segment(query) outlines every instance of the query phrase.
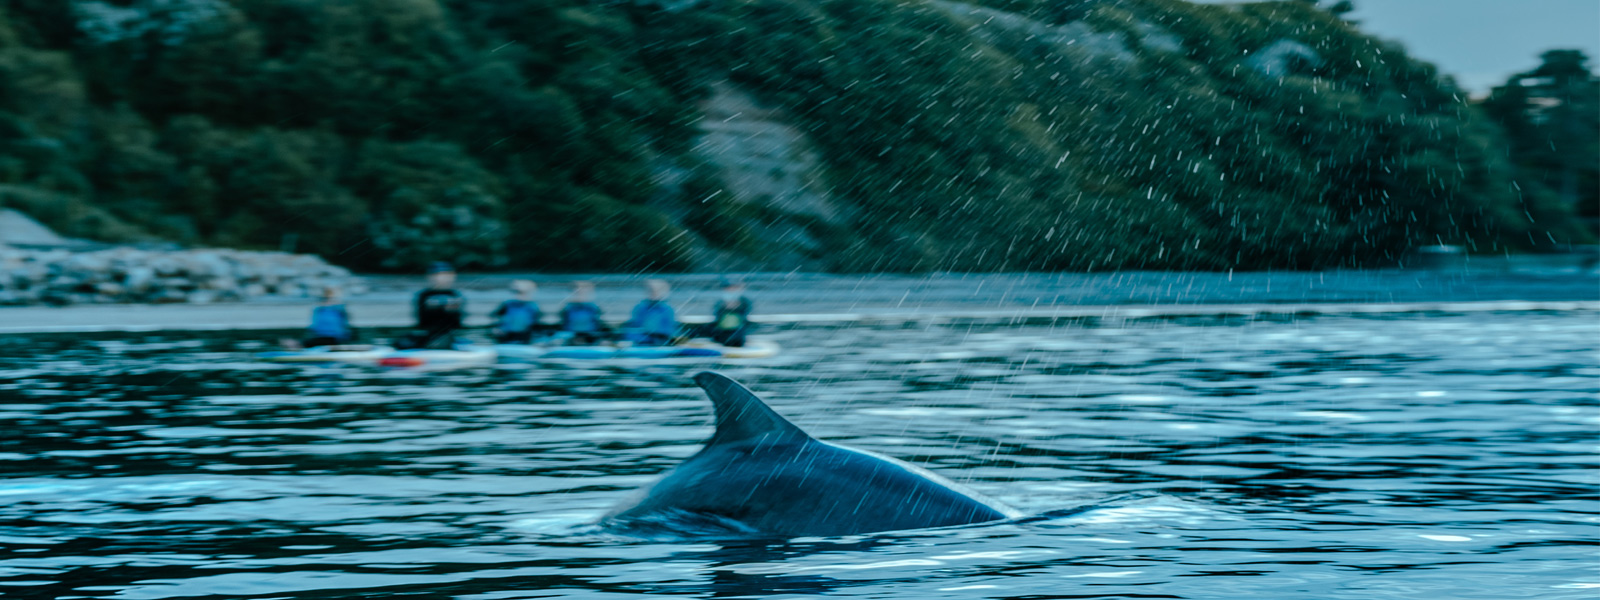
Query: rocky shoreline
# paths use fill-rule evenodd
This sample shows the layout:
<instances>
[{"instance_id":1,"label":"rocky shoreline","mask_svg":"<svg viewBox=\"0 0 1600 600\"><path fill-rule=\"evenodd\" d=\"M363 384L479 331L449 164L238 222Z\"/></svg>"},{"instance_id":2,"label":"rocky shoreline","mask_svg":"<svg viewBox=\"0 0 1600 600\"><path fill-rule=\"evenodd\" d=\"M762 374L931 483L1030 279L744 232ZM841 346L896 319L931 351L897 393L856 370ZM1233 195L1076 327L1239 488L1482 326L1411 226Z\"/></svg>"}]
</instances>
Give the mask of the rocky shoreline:
<instances>
[{"instance_id":1,"label":"rocky shoreline","mask_svg":"<svg viewBox=\"0 0 1600 600\"><path fill-rule=\"evenodd\" d=\"M84 252L59 249L37 250L0 246L0 305L57 305L125 303L194 304L241 301L264 296L314 297L327 287L337 287L348 293L365 292L365 284L345 268L331 265L315 255L221 249L153 250L124 247Z\"/></svg>"}]
</instances>

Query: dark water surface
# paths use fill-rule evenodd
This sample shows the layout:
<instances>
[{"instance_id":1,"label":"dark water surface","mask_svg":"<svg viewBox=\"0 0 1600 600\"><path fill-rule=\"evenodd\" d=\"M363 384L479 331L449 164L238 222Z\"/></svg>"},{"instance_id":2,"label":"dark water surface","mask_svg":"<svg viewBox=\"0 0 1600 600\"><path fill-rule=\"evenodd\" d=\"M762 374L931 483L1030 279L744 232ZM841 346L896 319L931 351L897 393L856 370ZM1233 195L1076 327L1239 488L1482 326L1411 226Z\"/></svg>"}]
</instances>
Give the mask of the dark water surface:
<instances>
[{"instance_id":1,"label":"dark water surface","mask_svg":"<svg viewBox=\"0 0 1600 600\"><path fill-rule=\"evenodd\" d=\"M787 329L771 333L787 350L777 359L715 365L751 386L814 436L916 462L1043 518L1019 523L777 543L621 538L588 527L600 513L696 449L709 433L710 406L686 378L704 363L584 363L427 373L266 365L249 360L261 334L17 335L0 339L0 596L28 598L323 598L402 597L479 599L667 597L1066 598L1592 598L1600 594L1600 476L1597 470L1600 314L1508 312L1255 320L1229 317L1016 326L945 324Z\"/></svg>"}]
</instances>

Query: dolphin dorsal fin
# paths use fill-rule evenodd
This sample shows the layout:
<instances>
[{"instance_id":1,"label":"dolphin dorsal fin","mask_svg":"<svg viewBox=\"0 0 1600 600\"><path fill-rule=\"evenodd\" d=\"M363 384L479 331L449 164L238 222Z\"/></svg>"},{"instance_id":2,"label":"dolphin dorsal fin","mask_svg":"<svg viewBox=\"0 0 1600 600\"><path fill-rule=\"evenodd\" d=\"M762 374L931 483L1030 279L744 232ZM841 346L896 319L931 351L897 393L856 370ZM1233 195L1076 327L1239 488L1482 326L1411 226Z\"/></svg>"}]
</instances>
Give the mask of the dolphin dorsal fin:
<instances>
[{"instance_id":1,"label":"dolphin dorsal fin","mask_svg":"<svg viewBox=\"0 0 1600 600\"><path fill-rule=\"evenodd\" d=\"M716 372L704 371L695 375L693 379L707 394L714 406L716 430L707 446L748 440L766 443L790 442L810 439L806 433L774 411L752 392L736 381Z\"/></svg>"}]
</instances>

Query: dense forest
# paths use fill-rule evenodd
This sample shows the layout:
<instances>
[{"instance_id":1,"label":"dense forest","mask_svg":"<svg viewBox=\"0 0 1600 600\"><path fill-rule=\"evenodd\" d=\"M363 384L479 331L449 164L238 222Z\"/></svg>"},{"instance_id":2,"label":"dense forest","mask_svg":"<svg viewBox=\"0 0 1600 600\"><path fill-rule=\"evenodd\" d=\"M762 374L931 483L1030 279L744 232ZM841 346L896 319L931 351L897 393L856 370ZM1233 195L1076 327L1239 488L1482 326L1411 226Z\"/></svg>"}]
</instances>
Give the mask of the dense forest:
<instances>
[{"instance_id":1,"label":"dense forest","mask_svg":"<svg viewBox=\"0 0 1600 600\"><path fill-rule=\"evenodd\" d=\"M0 205L16 206L69 235L109 241L166 240L189 245L298 249L362 270L406 270L438 258L481 269L590 270L683 270L719 267L858 271L1328 268L1392 263L1415 246L1445 243L1493 254L1588 241L1596 203L1596 80L1582 54L1558 51L1478 104L1434 67L1361 32L1335 11L1302 0L1218 7L1173 0L336 0L0 0ZM742 90L803 134L822 164L814 186L834 209L825 217L734 192L702 145L706 103L720 87Z\"/></svg>"}]
</instances>

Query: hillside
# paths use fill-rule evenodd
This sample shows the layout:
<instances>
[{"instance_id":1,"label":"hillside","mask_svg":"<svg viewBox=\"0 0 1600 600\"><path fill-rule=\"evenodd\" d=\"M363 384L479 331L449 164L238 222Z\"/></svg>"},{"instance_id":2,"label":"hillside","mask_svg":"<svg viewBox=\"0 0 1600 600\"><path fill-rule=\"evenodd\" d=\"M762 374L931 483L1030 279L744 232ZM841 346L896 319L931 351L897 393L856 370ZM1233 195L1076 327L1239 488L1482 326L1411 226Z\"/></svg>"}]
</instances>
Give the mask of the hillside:
<instances>
[{"instance_id":1,"label":"hillside","mask_svg":"<svg viewBox=\"0 0 1600 600\"><path fill-rule=\"evenodd\" d=\"M1302 1L1220 6L1169 0L991 0L970 4L939 0L130 0L7 0L0 11L0 205L19 207L67 235L112 240L160 238L188 244L307 250L354 269L403 270L439 258L478 268L630 271L747 268L859 271L1318 268L1389 263L1415 245L1453 243L1486 253L1585 239L1564 202L1517 176L1500 129L1434 68Z\"/></svg>"}]
</instances>

